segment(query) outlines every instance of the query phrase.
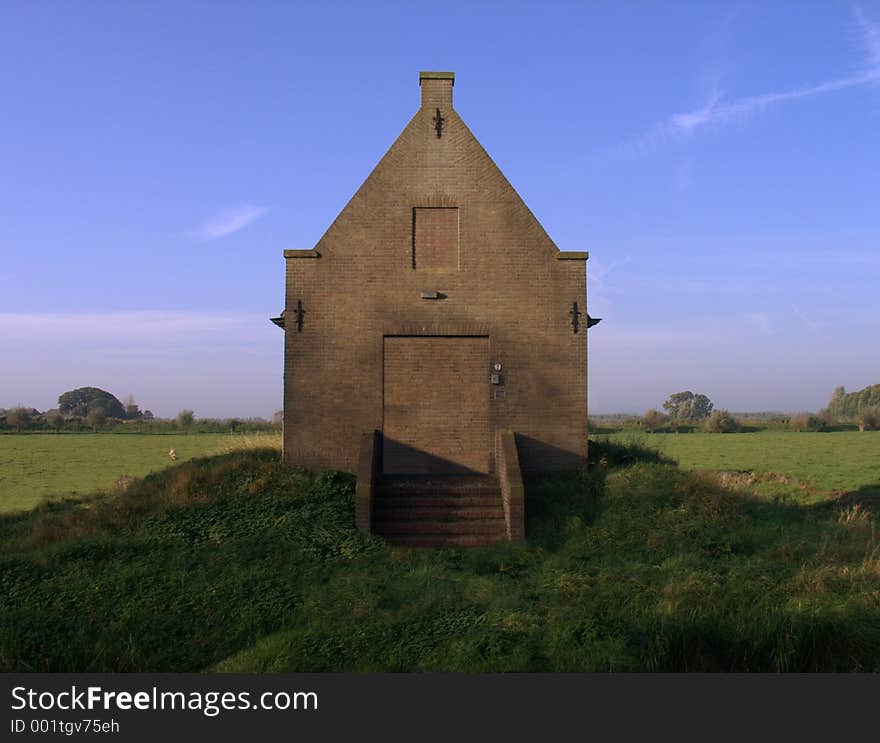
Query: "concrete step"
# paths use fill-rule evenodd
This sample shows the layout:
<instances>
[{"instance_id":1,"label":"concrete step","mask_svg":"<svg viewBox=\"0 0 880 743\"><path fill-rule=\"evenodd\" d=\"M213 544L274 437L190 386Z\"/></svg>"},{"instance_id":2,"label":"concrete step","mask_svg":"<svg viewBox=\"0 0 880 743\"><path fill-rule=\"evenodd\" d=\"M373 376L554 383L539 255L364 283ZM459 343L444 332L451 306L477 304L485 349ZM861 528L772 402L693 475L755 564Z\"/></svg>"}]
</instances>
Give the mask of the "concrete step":
<instances>
[{"instance_id":1,"label":"concrete step","mask_svg":"<svg viewBox=\"0 0 880 743\"><path fill-rule=\"evenodd\" d=\"M488 476L471 477L403 476L385 477L378 479L375 491L377 495L424 495L441 496L445 495L468 496L500 496L500 488L496 478Z\"/></svg>"},{"instance_id":2,"label":"concrete step","mask_svg":"<svg viewBox=\"0 0 880 743\"><path fill-rule=\"evenodd\" d=\"M374 508L379 508L387 510L398 509L435 508L463 509L472 508L503 508L502 500L500 495L492 496L455 496L451 495L429 496L418 494L411 495L379 495L374 498Z\"/></svg>"},{"instance_id":3,"label":"concrete step","mask_svg":"<svg viewBox=\"0 0 880 743\"><path fill-rule=\"evenodd\" d=\"M506 530L504 519L457 520L450 521L414 519L415 520L373 519L373 532L381 536L395 534L444 535L448 534L471 535L475 534L486 535L504 534Z\"/></svg>"},{"instance_id":4,"label":"concrete step","mask_svg":"<svg viewBox=\"0 0 880 743\"><path fill-rule=\"evenodd\" d=\"M466 521L471 520L505 520L504 509L500 503L487 506L430 506L406 504L400 505L396 504L390 505L375 503L373 516L376 521L408 520Z\"/></svg>"},{"instance_id":5,"label":"concrete step","mask_svg":"<svg viewBox=\"0 0 880 743\"><path fill-rule=\"evenodd\" d=\"M507 542L506 524L500 487L496 478L487 476L384 476L378 480L374 494L372 531L393 545L420 547L477 547Z\"/></svg>"},{"instance_id":6,"label":"concrete step","mask_svg":"<svg viewBox=\"0 0 880 743\"><path fill-rule=\"evenodd\" d=\"M385 537L386 541L395 546L435 548L442 547L460 547L467 548L497 545L507 541L506 533L500 536L480 535L406 535L398 534Z\"/></svg>"},{"instance_id":7,"label":"concrete step","mask_svg":"<svg viewBox=\"0 0 880 743\"><path fill-rule=\"evenodd\" d=\"M467 497L500 498L501 494L500 488L476 487L443 488L438 486L413 486L408 488L400 487L390 487L379 485L374 491L375 497L382 498L405 497L436 497L459 498Z\"/></svg>"}]
</instances>

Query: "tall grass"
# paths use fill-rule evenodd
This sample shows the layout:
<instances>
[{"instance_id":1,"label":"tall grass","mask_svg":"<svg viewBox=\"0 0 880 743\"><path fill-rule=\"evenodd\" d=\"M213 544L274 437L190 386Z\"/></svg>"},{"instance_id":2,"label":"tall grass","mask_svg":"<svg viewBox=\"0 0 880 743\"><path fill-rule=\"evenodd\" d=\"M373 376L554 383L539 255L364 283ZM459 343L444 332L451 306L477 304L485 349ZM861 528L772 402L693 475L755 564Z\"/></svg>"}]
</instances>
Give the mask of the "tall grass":
<instances>
[{"instance_id":1,"label":"tall grass","mask_svg":"<svg viewBox=\"0 0 880 743\"><path fill-rule=\"evenodd\" d=\"M223 440L222 444L217 448L216 453L230 453L236 451L249 451L263 449L277 450L280 454L282 447L282 433L279 431L271 431L269 432L264 432L237 434L233 434Z\"/></svg>"}]
</instances>

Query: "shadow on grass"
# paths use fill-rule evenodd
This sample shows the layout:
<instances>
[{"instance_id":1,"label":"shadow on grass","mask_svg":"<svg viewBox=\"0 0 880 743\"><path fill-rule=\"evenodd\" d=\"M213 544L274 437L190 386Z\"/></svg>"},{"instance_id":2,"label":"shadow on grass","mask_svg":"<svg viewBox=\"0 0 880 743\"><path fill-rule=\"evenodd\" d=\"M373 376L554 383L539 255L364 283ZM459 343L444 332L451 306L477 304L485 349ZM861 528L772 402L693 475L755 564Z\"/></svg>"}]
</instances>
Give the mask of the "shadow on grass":
<instances>
[{"instance_id":1,"label":"shadow on grass","mask_svg":"<svg viewBox=\"0 0 880 743\"><path fill-rule=\"evenodd\" d=\"M852 506L857 505L874 509L880 511L880 483L876 483L863 486L856 490L841 495L836 502L840 505L845 506Z\"/></svg>"},{"instance_id":2,"label":"shadow on grass","mask_svg":"<svg viewBox=\"0 0 880 743\"><path fill-rule=\"evenodd\" d=\"M602 511L606 476L611 469L645 463L674 465L675 461L639 441L618 441L597 438L589 443L588 470L563 471L529 476L525 479L526 507L526 532L530 544L553 552L565 543L571 530L593 524Z\"/></svg>"},{"instance_id":3,"label":"shadow on grass","mask_svg":"<svg viewBox=\"0 0 880 743\"><path fill-rule=\"evenodd\" d=\"M646 444L641 440L634 437L627 440L596 439L589 442L588 461L590 468L605 468L613 466L626 466L641 462L650 462L668 464L676 464L675 460L664 455L657 449Z\"/></svg>"}]
</instances>

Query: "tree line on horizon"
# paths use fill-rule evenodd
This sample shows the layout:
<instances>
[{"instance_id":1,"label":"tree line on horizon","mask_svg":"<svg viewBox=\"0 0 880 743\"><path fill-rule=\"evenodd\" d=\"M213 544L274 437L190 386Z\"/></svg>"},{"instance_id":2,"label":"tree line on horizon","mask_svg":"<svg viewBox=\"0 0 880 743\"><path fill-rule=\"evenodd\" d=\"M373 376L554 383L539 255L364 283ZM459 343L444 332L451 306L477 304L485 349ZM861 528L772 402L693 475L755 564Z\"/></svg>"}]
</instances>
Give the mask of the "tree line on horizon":
<instances>
[{"instance_id":1,"label":"tree line on horizon","mask_svg":"<svg viewBox=\"0 0 880 743\"><path fill-rule=\"evenodd\" d=\"M860 431L880 428L880 384L869 386L860 391L847 394L843 386L835 388L829 405L815 413L801 412L790 415L772 414L763 422L780 427L786 426L795 431L822 431L842 423L855 424ZM715 409L713 403L706 395L687 391L672 394L662 405L663 411L653 408L647 411L638 421L649 432L657 432L662 430L683 431L701 430L712 433L733 433L743 430L744 422L725 409Z\"/></svg>"},{"instance_id":2,"label":"tree line on horizon","mask_svg":"<svg viewBox=\"0 0 880 743\"><path fill-rule=\"evenodd\" d=\"M259 418L196 419L194 411L186 409L179 412L175 418L158 419L149 409L142 411L131 394L121 401L111 393L96 387L82 387L62 393L58 400L58 407L43 412L20 405L10 409L0 408L0 430L41 430L72 431L112 429L153 431L190 430L196 425L200 432L255 431L281 427L282 411L276 411L271 421ZM621 424L636 420L647 432L670 431L681 432L699 430L717 433L731 433L743 430L745 419L778 427L789 427L796 431L821 431L844 422L856 425L860 431L880 428L880 384L876 384L848 394L842 385L834 389L829 405L815 413L804 412L790 415L775 413L758 416L754 414L733 414L725 409L716 409L713 402L704 394L687 390L672 394L662 405L663 411L653 408L641 416L616 415L595 417L617 419Z\"/></svg>"},{"instance_id":3,"label":"tree line on horizon","mask_svg":"<svg viewBox=\"0 0 880 743\"><path fill-rule=\"evenodd\" d=\"M843 386L836 387L827 409L831 415L840 418L855 418L867 411L880 412L880 384L868 386L858 392L847 393Z\"/></svg>"},{"instance_id":4,"label":"tree line on horizon","mask_svg":"<svg viewBox=\"0 0 880 743\"><path fill-rule=\"evenodd\" d=\"M158 418L149 410L142 411L131 394L121 401L111 393L97 387L81 387L61 394L58 399L58 406L42 412L36 409L20 405L10 409L0 409L0 430L40 430L73 431L110 429L115 430L142 430L146 432L155 432L167 430L189 430L195 427L201 432L256 431L279 426L281 421L280 411L275 414L271 422L259 417L216 419L197 419L193 410L183 409L173 418Z\"/></svg>"}]
</instances>

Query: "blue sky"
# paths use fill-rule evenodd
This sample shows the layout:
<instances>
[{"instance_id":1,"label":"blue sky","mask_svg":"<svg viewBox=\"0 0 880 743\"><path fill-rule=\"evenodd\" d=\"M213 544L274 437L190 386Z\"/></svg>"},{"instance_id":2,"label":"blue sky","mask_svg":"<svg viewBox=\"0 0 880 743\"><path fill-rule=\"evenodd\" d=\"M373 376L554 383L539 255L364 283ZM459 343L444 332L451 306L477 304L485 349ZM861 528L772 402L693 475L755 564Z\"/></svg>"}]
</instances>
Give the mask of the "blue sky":
<instances>
[{"instance_id":1,"label":"blue sky","mask_svg":"<svg viewBox=\"0 0 880 743\"><path fill-rule=\"evenodd\" d=\"M880 2L514 3L4 2L0 10L0 406L53 407L60 393L77 386L98 385L165 416L190 407L200 416L269 416L281 406L281 332L267 321L283 304L283 248L311 248L417 109L420 69L455 70L455 107L562 250L589 250L589 311L605 319L590 335L590 412L644 411L680 389L692 389L733 410L801 410L822 407L837 384L854 390L880 378Z\"/></svg>"}]
</instances>

